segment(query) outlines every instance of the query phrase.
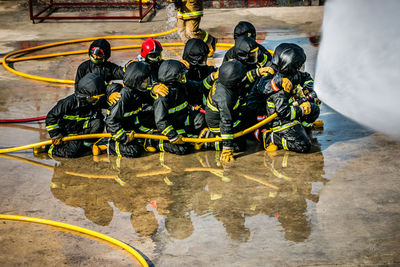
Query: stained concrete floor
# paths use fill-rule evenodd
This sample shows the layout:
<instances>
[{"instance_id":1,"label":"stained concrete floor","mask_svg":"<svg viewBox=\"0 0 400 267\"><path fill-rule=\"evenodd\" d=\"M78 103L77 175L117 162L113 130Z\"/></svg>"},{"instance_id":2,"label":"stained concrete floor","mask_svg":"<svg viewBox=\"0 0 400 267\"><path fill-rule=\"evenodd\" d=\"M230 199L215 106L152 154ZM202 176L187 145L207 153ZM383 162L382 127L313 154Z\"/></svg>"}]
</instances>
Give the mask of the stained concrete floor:
<instances>
[{"instance_id":1,"label":"stained concrete floor","mask_svg":"<svg viewBox=\"0 0 400 267\"><path fill-rule=\"evenodd\" d=\"M251 143L246 153L241 154L230 169L222 169L217 152L199 152L183 157L167 154L148 154L138 159L94 158L90 156L77 159L51 159L34 156L30 150L0 155L0 213L44 218L77 225L109 235L132 246L144 254L151 264L158 266L328 266L336 265L355 266L400 265L400 190L399 186L400 174L399 143L354 122L323 104L320 118L326 123L323 131L314 131L313 152L305 155L282 151L269 155L257 144ZM136 261L121 250L67 231L46 226L20 222L0 221L0 265L53 266L131 266ZM1 1L0 6L0 53L4 54L22 48L60 40L97 36L160 32L170 28L167 9L159 10L150 22L45 22L31 25L21 1ZM305 70L313 73L318 47L311 45L309 37L318 33L323 11L322 7L276 8L207 10L201 24L225 42L232 42L231 35L234 25L241 20L249 20L257 27L260 42L272 49L281 42L296 42L304 48L308 57ZM0 68L0 119L44 116L56 101L72 93L72 87L35 81L17 76ZM83 55L57 58L49 60L20 62L14 64L15 69L32 74L73 80L76 68L87 57ZM22 124L0 124L0 147L4 148L39 142L49 138L42 121ZM139 52L129 51L113 52L111 60L122 65ZM89 45L86 43L44 51L39 53L83 49ZM178 49L166 50L165 57L176 58L182 51ZM211 63L219 65L224 52L220 49ZM112 41L112 46L131 44L136 41ZM161 42L177 41L175 35L160 38Z\"/></svg>"}]
</instances>

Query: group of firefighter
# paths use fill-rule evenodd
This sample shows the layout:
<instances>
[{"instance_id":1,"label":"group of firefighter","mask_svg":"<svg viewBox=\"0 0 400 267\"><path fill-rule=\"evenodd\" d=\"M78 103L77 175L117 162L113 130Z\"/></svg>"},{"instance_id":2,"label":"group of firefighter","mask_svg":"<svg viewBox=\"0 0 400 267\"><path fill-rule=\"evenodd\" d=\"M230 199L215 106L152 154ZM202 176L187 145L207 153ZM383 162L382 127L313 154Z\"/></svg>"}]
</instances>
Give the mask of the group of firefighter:
<instances>
[{"instance_id":1,"label":"group of firefighter","mask_svg":"<svg viewBox=\"0 0 400 267\"><path fill-rule=\"evenodd\" d=\"M139 157L145 151L151 152L164 151L180 155L203 149L221 150L220 162L230 162L234 160L234 153L245 150L247 141L251 139L260 141L267 151L282 149L298 152L309 152L311 147L310 134L313 124L319 116L319 100L313 88L313 78L303 69L306 58L304 51L300 46L290 43L283 43L277 46L273 54L256 42L256 29L250 22L240 21L234 29L235 45L227 51L219 68L207 65L208 56L216 49L202 39L192 38L186 41L181 60L163 59L162 54L163 48L159 41L149 38L143 42L139 56L122 67L109 61L112 47L106 39L95 40L89 47L89 59L81 64L78 68L75 81L75 93L59 101L48 113L46 119L46 127L52 140L52 145L45 148L47 154L63 157L77 157L91 153L98 155L102 153L124 157ZM105 129L112 137L98 141L92 140L61 141L64 136L99 133L103 133ZM235 138L233 134L245 129L275 113L277 117L251 134ZM206 138L221 137L223 141L203 143L185 143L183 137ZM143 139L135 138L135 133L165 135L169 141L149 138ZM110 82L122 79L122 83Z\"/></svg>"}]
</instances>

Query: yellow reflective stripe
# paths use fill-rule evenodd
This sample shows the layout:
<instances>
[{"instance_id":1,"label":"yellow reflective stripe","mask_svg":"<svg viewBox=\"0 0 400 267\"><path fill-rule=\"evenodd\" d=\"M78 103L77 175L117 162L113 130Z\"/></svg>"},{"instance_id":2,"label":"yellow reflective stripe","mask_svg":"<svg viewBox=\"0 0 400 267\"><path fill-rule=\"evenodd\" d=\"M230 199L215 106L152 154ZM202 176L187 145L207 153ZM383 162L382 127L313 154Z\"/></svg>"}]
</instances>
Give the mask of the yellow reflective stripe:
<instances>
[{"instance_id":1,"label":"yellow reflective stripe","mask_svg":"<svg viewBox=\"0 0 400 267\"><path fill-rule=\"evenodd\" d=\"M170 109L168 111L169 114L177 112L181 110L182 110L188 106L188 102L186 100L184 103L180 104L180 105Z\"/></svg>"},{"instance_id":2,"label":"yellow reflective stripe","mask_svg":"<svg viewBox=\"0 0 400 267\"><path fill-rule=\"evenodd\" d=\"M52 158L53 158L52 151L53 153L54 145L51 145L48 151L48 155Z\"/></svg>"},{"instance_id":3,"label":"yellow reflective stripe","mask_svg":"<svg viewBox=\"0 0 400 267\"><path fill-rule=\"evenodd\" d=\"M122 156L120 152L120 143L116 141L115 144L115 151L118 157L121 157Z\"/></svg>"},{"instance_id":4,"label":"yellow reflective stripe","mask_svg":"<svg viewBox=\"0 0 400 267\"><path fill-rule=\"evenodd\" d=\"M85 141L83 142L84 146L89 147L90 147L94 144L93 143Z\"/></svg>"},{"instance_id":5,"label":"yellow reflective stripe","mask_svg":"<svg viewBox=\"0 0 400 267\"><path fill-rule=\"evenodd\" d=\"M267 55L264 54L264 58L262 62L258 63L259 66L262 67L266 64L268 59Z\"/></svg>"},{"instance_id":6,"label":"yellow reflective stripe","mask_svg":"<svg viewBox=\"0 0 400 267\"><path fill-rule=\"evenodd\" d=\"M288 102L290 104L294 102L294 99L295 98L291 97Z\"/></svg>"},{"instance_id":7,"label":"yellow reflective stripe","mask_svg":"<svg viewBox=\"0 0 400 267\"><path fill-rule=\"evenodd\" d=\"M212 105L208 99L207 100L207 105L212 111L219 112L218 108Z\"/></svg>"},{"instance_id":8,"label":"yellow reflective stripe","mask_svg":"<svg viewBox=\"0 0 400 267\"><path fill-rule=\"evenodd\" d=\"M142 126L141 127L140 125L139 130L143 132L148 132L152 131L152 129Z\"/></svg>"},{"instance_id":9,"label":"yellow reflective stripe","mask_svg":"<svg viewBox=\"0 0 400 267\"><path fill-rule=\"evenodd\" d=\"M206 105L207 104L207 100L204 94L203 95L203 105Z\"/></svg>"},{"instance_id":10,"label":"yellow reflective stripe","mask_svg":"<svg viewBox=\"0 0 400 267\"><path fill-rule=\"evenodd\" d=\"M275 104L273 102L267 101L267 106L271 108L275 108Z\"/></svg>"},{"instance_id":11,"label":"yellow reflective stripe","mask_svg":"<svg viewBox=\"0 0 400 267\"><path fill-rule=\"evenodd\" d=\"M221 135L222 139L233 139L233 134L223 134Z\"/></svg>"},{"instance_id":12,"label":"yellow reflective stripe","mask_svg":"<svg viewBox=\"0 0 400 267\"><path fill-rule=\"evenodd\" d=\"M173 130L174 130L173 126L171 125L169 125L169 126L165 128L162 132L163 135L166 135Z\"/></svg>"},{"instance_id":13,"label":"yellow reflective stripe","mask_svg":"<svg viewBox=\"0 0 400 267\"><path fill-rule=\"evenodd\" d=\"M220 133L220 128L209 128L210 131L214 133Z\"/></svg>"},{"instance_id":14,"label":"yellow reflective stripe","mask_svg":"<svg viewBox=\"0 0 400 267\"><path fill-rule=\"evenodd\" d=\"M250 53L254 53L254 52L258 51L259 47L258 47L254 48L254 49L250 51Z\"/></svg>"},{"instance_id":15,"label":"yellow reflective stripe","mask_svg":"<svg viewBox=\"0 0 400 267\"><path fill-rule=\"evenodd\" d=\"M237 120L237 121L233 123L233 127L236 127L240 124L241 120Z\"/></svg>"},{"instance_id":16,"label":"yellow reflective stripe","mask_svg":"<svg viewBox=\"0 0 400 267\"><path fill-rule=\"evenodd\" d=\"M286 150L288 150L287 143L286 139L282 137L282 147Z\"/></svg>"},{"instance_id":17,"label":"yellow reflective stripe","mask_svg":"<svg viewBox=\"0 0 400 267\"><path fill-rule=\"evenodd\" d=\"M186 118L184 125L187 126L191 125L190 124L190 121L189 114Z\"/></svg>"},{"instance_id":18,"label":"yellow reflective stripe","mask_svg":"<svg viewBox=\"0 0 400 267\"><path fill-rule=\"evenodd\" d=\"M60 128L58 124L56 124L52 125L46 126L46 129L49 131Z\"/></svg>"},{"instance_id":19,"label":"yellow reflective stripe","mask_svg":"<svg viewBox=\"0 0 400 267\"><path fill-rule=\"evenodd\" d=\"M138 109L133 111L124 113L123 117L128 117L134 115L138 113L143 109L139 108Z\"/></svg>"},{"instance_id":20,"label":"yellow reflective stripe","mask_svg":"<svg viewBox=\"0 0 400 267\"><path fill-rule=\"evenodd\" d=\"M281 126L278 126L271 129L273 131L271 132L276 132L281 131L288 128L296 125L300 123L298 121L294 121L289 123L288 123Z\"/></svg>"},{"instance_id":21,"label":"yellow reflective stripe","mask_svg":"<svg viewBox=\"0 0 400 267\"><path fill-rule=\"evenodd\" d=\"M301 121L302 126L307 127L312 127L313 125L313 123L308 123L303 121L302 123Z\"/></svg>"},{"instance_id":22,"label":"yellow reflective stripe","mask_svg":"<svg viewBox=\"0 0 400 267\"><path fill-rule=\"evenodd\" d=\"M295 119L296 115L296 111L294 106L291 105L290 107L291 111L290 114L291 112L291 117L290 118L291 120Z\"/></svg>"},{"instance_id":23,"label":"yellow reflective stripe","mask_svg":"<svg viewBox=\"0 0 400 267\"><path fill-rule=\"evenodd\" d=\"M206 34L203 40L204 43L207 43L209 35L209 34L207 31ZM201 15L203 15L202 13Z\"/></svg>"},{"instance_id":24,"label":"yellow reflective stripe","mask_svg":"<svg viewBox=\"0 0 400 267\"><path fill-rule=\"evenodd\" d=\"M251 71L248 71L246 74L246 75L248 78L248 79L251 83L255 81L254 77L252 76Z\"/></svg>"},{"instance_id":25,"label":"yellow reflective stripe","mask_svg":"<svg viewBox=\"0 0 400 267\"><path fill-rule=\"evenodd\" d=\"M283 168L287 167L289 154L287 153L285 153L285 154L282 161L282 166Z\"/></svg>"},{"instance_id":26,"label":"yellow reflective stripe","mask_svg":"<svg viewBox=\"0 0 400 267\"><path fill-rule=\"evenodd\" d=\"M207 78L203 79L203 84L205 88L209 90L212 86L213 85L211 85L207 82Z\"/></svg>"},{"instance_id":27,"label":"yellow reflective stripe","mask_svg":"<svg viewBox=\"0 0 400 267\"><path fill-rule=\"evenodd\" d=\"M139 118L137 117L136 116L135 125L139 124Z\"/></svg>"},{"instance_id":28,"label":"yellow reflective stripe","mask_svg":"<svg viewBox=\"0 0 400 267\"><path fill-rule=\"evenodd\" d=\"M79 115L64 115L63 118L69 120L74 120L79 121L84 120L88 120L91 118L89 117L79 117Z\"/></svg>"},{"instance_id":29,"label":"yellow reflective stripe","mask_svg":"<svg viewBox=\"0 0 400 267\"><path fill-rule=\"evenodd\" d=\"M89 120L87 120L84 122L83 129L86 129L88 126Z\"/></svg>"},{"instance_id":30,"label":"yellow reflective stripe","mask_svg":"<svg viewBox=\"0 0 400 267\"><path fill-rule=\"evenodd\" d=\"M308 84L312 82L313 82L313 80L309 80L305 82L304 81L304 85Z\"/></svg>"},{"instance_id":31,"label":"yellow reflective stripe","mask_svg":"<svg viewBox=\"0 0 400 267\"><path fill-rule=\"evenodd\" d=\"M109 115L110 115L111 111L110 113L110 110L106 110L106 114Z\"/></svg>"},{"instance_id":32,"label":"yellow reflective stripe","mask_svg":"<svg viewBox=\"0 0 400 267\"><path fill-rule=\"evenodd\" d=\"M220 142L218 141L219 142L215 142L215 147L216 151L220 151L221 150L220 147Z\"/></svg>"},{"instance_id":33,"label":"yellow reflective stripe","mask_svg":"<svg viewBox=\"0 0 400 267\"><path fill-rule=\"evenodd\" d=\"M163 144L164 140L160 140L159 145L159 147L160 151L164 152L165 151L164 148Z\"/></svg>"},{"instance_id":34,"label":"yellow reflective stripe","mask_svg":"<svg viewBox=\"0 0 400 267\"><path fill-rule=\"evenodd\" d=\"M234 107L233 106L233 110L237 109L238 108L240 104L240 100L238 99Z\"/></svg>"},{"instance_id":35,"label":"yellow reflective stripe","mask_svg":"<svg viewBox=\"0 0 400 267\"><path fill-rule=\"evenodd\" d=\"M112 140L117 140L121 135L125 133L125 130L124 129L120 129L112 138L114 139Z\"/></svg>"},{"instance_id":36,"label":"yellow reflective stripe","mask_svg":"<svg viewBox=\"0 0 400 267\"><path fill-rule=\"evenodd\" d=\"M204 13L203 9L202 11L188 12L182 13L184 12L177 12L177 16L183 18L187 18L197 16L202 16Z\"/></svg>"},{"instance_id":37,"label":"yellow reflective stripe","mask_svg":"<svg viewBox=\"0 0 400 267\"><path fill-rule=\"evenodd\" d=\"M184 129L179 129L175 131L179 134L185 134L186 133Z\"/></svg>"}]
</instances>

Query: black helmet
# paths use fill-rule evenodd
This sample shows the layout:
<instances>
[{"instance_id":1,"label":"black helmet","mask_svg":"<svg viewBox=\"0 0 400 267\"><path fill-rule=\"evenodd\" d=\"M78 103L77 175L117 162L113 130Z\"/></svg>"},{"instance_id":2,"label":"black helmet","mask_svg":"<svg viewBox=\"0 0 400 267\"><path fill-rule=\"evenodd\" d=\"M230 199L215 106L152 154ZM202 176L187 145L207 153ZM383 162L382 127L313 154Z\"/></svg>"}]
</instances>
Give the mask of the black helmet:
<instances>
[{"instance_id":1,"label":"black helmet","mask_svg":"<svg viewBox=\"0 0 400 267\"><path fill-rule=\"evenodd\" d=\"M158 77L159 81L165 84L168 84L185 83L180 81L186 74L188 71L184 64L176 60L165 60L160 66L158 73Z\"/></svg>"},{"instance_id":2,"label":"black helmet","mask_svg":"<svg viewBox=\"0 0 400 267\"><path fill-rule=\"evenodd\" d=\"M75 94L76 94L78 98L84 99L89 103L93 105L95 105L106 92L106 87L105 82L99 75L92 73L87 73L83 78L79 80L77 88Z\"/></svg>"},{"instance_id":3,"label":"black helmet","mask_svg":"<svg viewBox=\"0 0 400 267\"><path fill-rule=\"evenodd\" d=\"M192 65L203 65L208 57L209 49L208 45L202 41L203 40L192 38L194 39L189 39L185 45L182 58L187 61Z\"/></svg>"},{"instance_id":4,"label":"black helmet","mask_svg":"<svg viewBox=\"0 0 400 267\"><path fill-rule=\"evenodd\" d=\"M91 61L96 64L102 63L106 61L110 58L111 54L111 46L109 42L107 40L103 39L100 39L96 40L90 45L88 53Z\"/></svg>"},{"instance_id":5,"label":"black helmet","mask_svg":"<svg viewBox=\"0 0 400 267\"><path fill-rule=\"evenodd\" d=\"M126 67L123 79L124 86L141 91L146 91L149 84L150 83L151 69L149 64L144 62L132 62Z\"/></svg>"},{"instance_id":6,"label":"black helmet","mask_svg":"<svg viewBox=\"0 0 400 267\"><path fill-rule=\"evenodd\" d=\"M236 57L236 59L240 61L241 63L249 65L257 63L259 46L257 42L252 38L247 36L241 36L236 39L234 49Z\"/></svg>"},{"instance_id":7,"label":"black helmet","mask_svg":"<svg viewBox=\"0 0 400 267\"><path fill-rule=\"evenodd\" d=\"M278 72L285 76L293 76L299 70L306 60L306 56L303 49L299 46L295 44L283 43L278 46L275 51L272 61L273 64L276 65Z\"/></svg>"},{"instance_id":8,"label":"black helmet","mask_svg":"<svg viewBox=\"0 0 400 267\"><path fill-rule=\"evenodd\" d=\"M241 86L243 82L246 77L246 69L242 63L236 60L231 60L233 61L228 61L223 63L219 69L218 79L217 81L223 85L228 88L235 88L240 89Z\"/></svg>"},{"instance_id":9,"label":"black helmet","mask_svg":"<svg viewBox=\"0 0 400 267\"><path fill-rule=\"evenodd\" d=\"M254 26L249 22L245 21L240 21L236 26L234 29L234 37L235 41L239 36L246 36L256 39L256 30Z\"/></svg>"}]
</instances>

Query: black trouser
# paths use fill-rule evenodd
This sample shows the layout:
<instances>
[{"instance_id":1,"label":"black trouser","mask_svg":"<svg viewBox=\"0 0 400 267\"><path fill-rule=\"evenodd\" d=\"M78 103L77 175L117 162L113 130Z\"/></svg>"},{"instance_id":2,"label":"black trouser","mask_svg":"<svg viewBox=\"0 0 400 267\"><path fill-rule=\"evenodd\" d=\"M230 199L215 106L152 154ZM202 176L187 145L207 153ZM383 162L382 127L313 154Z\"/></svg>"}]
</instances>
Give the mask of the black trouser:
<instances>
[{"instance_id":1,"label":"black trouser","mask_svg":"<svg viewBox=\"0 0 400 267\"><path fill-rule=\"evenodd\" d=\"M68 158L75 158L83 156L91 152L91 148L93 144L93 139L86 140L80 140L68 141L64 142L60 145L55 146L51 145L48 152L51 155ZM87 127L81 132L77 134L86 134L103 133L104 129L104 122L102 118L97 118L89 121Z\"/></svg>"},{"instance_id":2,"label":"black trouser","mask_svg":"<svg viewBox=\"0 0 400 267\"><path fill-rule=\"evenodd\" d=\"M115 155L124 157L129 158L133 158L140 157L144 149L143 149L142 145L141 145L135 140L132 141L127 144L123 144L119 142L113 141L115 140L110 139L108 148L109 150L109 154L111 155Z\"/></svg>"},{"instance_id":3,"label":"black trouser","mask_svg":"<svg viewBox=\"0 0 400 267\"><path fill-rule=\"evenodd\" d=\"M311 147L311 143L304 129L300 123L280 131L274 132L266 132L264 135L264 149L272 142L280 148L291 151L304 153L310 151Z\"/></svg>"}]
</instances>

